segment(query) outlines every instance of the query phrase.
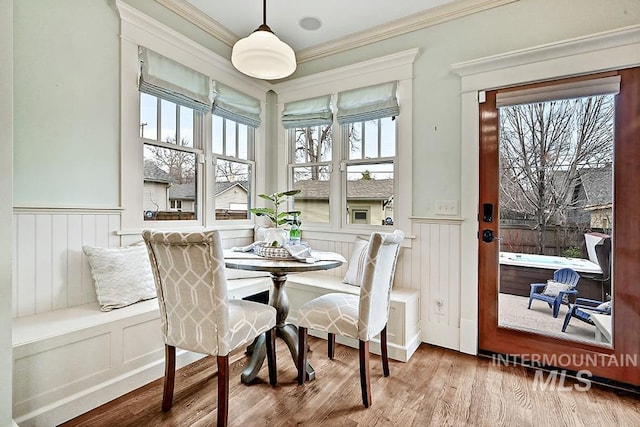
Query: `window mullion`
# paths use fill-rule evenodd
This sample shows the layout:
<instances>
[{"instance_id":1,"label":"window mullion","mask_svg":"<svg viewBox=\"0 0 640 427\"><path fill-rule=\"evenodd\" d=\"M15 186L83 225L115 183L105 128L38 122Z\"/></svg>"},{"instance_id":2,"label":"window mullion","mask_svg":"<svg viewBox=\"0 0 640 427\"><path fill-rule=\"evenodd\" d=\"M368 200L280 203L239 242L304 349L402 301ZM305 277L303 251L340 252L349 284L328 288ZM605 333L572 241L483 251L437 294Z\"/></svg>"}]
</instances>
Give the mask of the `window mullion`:
<instances>
[{"instance_id":1,"label":"window mullion","mask_svg":"<svg viewBox=\"0 0 640 427\"><path fill-rule=\"evenodd\" d=\"M157 100L156 115L157 115L156 122L156 139L157 141L161 141L161 131L162 127L161 120L161 112L162 114L161 107L161 99L157 97L156 102Z\"/></svg>"},{"instance_id":2,"label":"window mullion","mask_svg":"<svg viewBox=\"0 0 640 427\"><path fill-rule=\"evenodd\" d=\"M181 133L180 110L180 106L177 104L175 104L176 130L176 139L175 144L178 146L182 146L181 139Z\"/></svg>"},{"instance_id":3,"label":"window mullion","mask_svg":"<svg viewBox=\"0 0 640 427\"><path fill-rule=\"evenodd\" d=\"M382 119L378 119L376 120L377 124L377 157L381 157L382 151Z\"/></svg>"}]
</instances>

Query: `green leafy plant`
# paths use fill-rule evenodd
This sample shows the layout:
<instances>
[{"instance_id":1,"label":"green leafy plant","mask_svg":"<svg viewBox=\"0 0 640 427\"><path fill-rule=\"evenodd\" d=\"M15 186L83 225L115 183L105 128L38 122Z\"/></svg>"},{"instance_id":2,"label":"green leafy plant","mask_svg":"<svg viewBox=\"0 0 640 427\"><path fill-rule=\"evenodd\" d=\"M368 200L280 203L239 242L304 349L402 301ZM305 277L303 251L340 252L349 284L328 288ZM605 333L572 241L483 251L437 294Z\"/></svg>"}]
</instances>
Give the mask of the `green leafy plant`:
<instances>
[{"instance_id":1,"label":"green leafy plant","mask_svg":"<svg viewBox=\"0 0 640 427\"><path fill-rule=\"evenodd\" d=\"M274 207L272 208L267 207L259 208L251 208L250 211L257 216L264 216L270 219L273 224L276 228L290 221L288 217L292 215L300 215L301 211L280 211L279 209L281 204L286 203L287 198L295 195L301 192L301 190L288 190L290 191L278 192L270 195L260 194L257 196L273 203Z\"/></svg>"},{"instance_id":2,"label":"green leafy plant","mask_svg":"<svg viewBox=\"0 0 640 427\"><path fill-rule=\"evenodd\" d=\"M580 248L576 246L572 246L563 251L563 255L566 257L577 258L581 258L581 252Z\"/></svg>"}]
</instances>

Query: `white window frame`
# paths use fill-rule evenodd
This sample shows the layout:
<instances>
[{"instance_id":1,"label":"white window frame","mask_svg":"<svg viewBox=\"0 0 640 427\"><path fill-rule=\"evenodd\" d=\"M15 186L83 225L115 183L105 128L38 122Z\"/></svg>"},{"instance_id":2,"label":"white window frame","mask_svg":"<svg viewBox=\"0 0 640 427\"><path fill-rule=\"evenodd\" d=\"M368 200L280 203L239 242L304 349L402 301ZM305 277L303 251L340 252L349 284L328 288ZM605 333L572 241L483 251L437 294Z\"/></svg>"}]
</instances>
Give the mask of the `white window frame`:
<instances>
[{"instance_id":1,"label":"white window frame","mask_svg":"<svg viewBox=\"0 0 640 427\"><path fill-rule=\"evenodd\" d=\"M394 228L403 229L409 236L411 227L412 167L412 126L413 64L419 49L411 49L406 51L312 75L280 83L274 85L274 90L278 95L278 119L281 116L285 103L331 94L333 98L334 108L338 92L398 80L398 97L400 108L399 120L396 126L396 150L394 170ZM332 199L340 200L340 203L330 202L330 220L329 224L305 222L304 230L308 232L336 232L334 238L338 240L351 241L353 234L359 234L375 231L389 231L391 227L380 225L347 224L343 214L346 210L346 179L342 178L341 164L344 152L340 127L334 117L332 156L333 170L330 185ZM278 146L278 164L290 164L292 144L290 142L289 133L279 122L278 131L278 140L288 142ZM288 188L292 186L290 167L278 169L277 188Z\"/></svg>"},{"instance_id":2,"label":"white window frame","mask_svg":"<svg viewBox=\"0 0 640 427\"><path fill-rule=\"evenodd\" d=\"M192 143L193 147L182 147L177 143L180 139L180 122L179 111L181 106L177 104L176 115L176 143L170 143L161 140L162 117L161 106L163 98L151 95L157 99L156 139L144 138L141 134L139 140L143 147L143 169L144 167L144 146L147 145L170 150L181 151L195 155L196 163L195 198L194 203L196 208L195 213L196 219L192 220L145 220L145 226L157 228L165 222L180 225L185 224L189 226L198 225L203 223L202 217L204 214L204 196L203 175L206 175L205 169L199 160L203 158L206 144L204 139L205 131L204 126L205 124L204 119L211 114L204 114L193 110L194 120L193 139ZM183 208L172 208L170 199L167 194L167 211L181 211ZM138 123L141 123L140 108L138 110ZM142 92L139 92L140 98L142 96ZM145 214L144 210L141 215Z\"/></svg>"},{"instance_id":3,"label":"white window frame","mask_svg":"<svg viewBox=\"0 0 640 427\"><path fill-rule=\"evenodd\" d=\"M398 147L398 134L397 129L402 120L400 116L395 117L396 124L395 129L394 152L396 155L392 156L349 159L348 145L349 141L348 132L351 123L340 125L340 130L342 150L343 157L340 163L340 170L342 171L341 182L344 197L341 198L341 206L342 212L348 213L347 185L348 179L347 171L349 166L369 165L368 164L374 165L388 163L392 164L394 171L394 191L393 195L394 199L398 197L397 191L400 187L396 184L398 177L398 159L397 155ZM366 229L372 226L377 225L383 226L383 224L361 224L353 222L353 217L349 211L350 222L345 219L346 215L343 215L344 221L343 226L351 228L356 227ZM381 138L381 126L378 122L378 147L380 150ZM365 140L363 134L362 145L362 150L365 150ZM394 226L385 226L388 230L395 226L395 210L394 212ZM369 208L368 213L368 220L371 221L371 213ZM360 124L365 122L356 122Z\"/></svg>"},{"instance_id":4,"label":"white window frame","mask_svg":"<svg viewBox=\"0 0 640 427\"><path fill-rule=\"evenodd\" d=\"M248 165L250 172L250 178L248 182L249 190L249 196L247 210L254 206L257 194L255 190L256 178L256 165L255 161L256 147L255 141L256 135L256 129L247 125L247 159L234 156L226 155L227 149L226 132L222 131L224 139L223 144L223 154L213 153L213 131L211 137L207 143L209 147L209 152L206 163L211 166L211 173L208 175L213 183L213 190L207 195L209 199L209 206L212 206L211 211L206 213L211 217L211 221L217 224L238 224L249 223L253 224L253 219L251 214L247 214L247 219L229 220L215 220L215 183L216 173L215 169L217 161L220 160L241 163ZM236 154L238 151L238 122L219 116L222 119L225 127L230 122L235 124L236 128L235 133L236 137L234 142ZM208 120L212 128L213 115L208 114Z\"/></svg>"},{"instance_id":5,"label":"white window frame","mask_svg":"<svg viewBox=\"0 0 640 427\"><path fill-rule=\"evenodd\" d=\"M121 228L117 233L122 236L133 236L123 240L123 244L138 241L141 230L150 227L149 221L143 221L143 145L141 141L139 127L139 96L138 84L139 66L138 47L143 46L208 76L215 76L216 81L221 82L259 100L261 104L263 125L255 130L255 141L254 160L257 165L265 165L266 150L264 146L265 136L264 115L267 93L270 88L268 83L249 78L236 71L227 59L217 54L119 0L114 1L120 16L121 35L120 40L120 144L121 184L120 188L121 218ZM215 226L219 228L253 228L252 222L248 220L239 226L238 221L214 221L214 206L211 196L212 192L206 178L212 176L212 163L208 161L211 155L211 122L206 114L204 120L203 155L197 160L202 165L199 184L204 203L200 203L201 213L196 221L155 221L152 227L166 230L186 228L197 229ZM254 195L265 192L266 168L253 166L254 187L252 204L256 202Z\"/></svg>"}]
</instances>

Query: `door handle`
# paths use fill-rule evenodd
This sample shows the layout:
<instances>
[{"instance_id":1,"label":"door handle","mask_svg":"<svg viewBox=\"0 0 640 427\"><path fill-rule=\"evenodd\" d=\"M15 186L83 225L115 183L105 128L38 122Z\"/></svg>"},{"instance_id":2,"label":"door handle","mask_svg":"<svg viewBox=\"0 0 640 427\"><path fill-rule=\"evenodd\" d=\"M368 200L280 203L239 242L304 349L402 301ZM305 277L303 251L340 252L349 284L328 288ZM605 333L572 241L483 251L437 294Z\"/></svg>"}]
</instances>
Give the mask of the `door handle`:
<instances>
[{"instance_id":1,"label":"door handle","mask_svg":"<svg viewBox=\"0 0 640 427\"><path fill-rule=\"evenodd\" d=\"M488 229L484 229L482 233L482 241L487 243L491 243L495 240L503 240L497 236L495 236L493 230Z\"/></svg>"}]
</instances>

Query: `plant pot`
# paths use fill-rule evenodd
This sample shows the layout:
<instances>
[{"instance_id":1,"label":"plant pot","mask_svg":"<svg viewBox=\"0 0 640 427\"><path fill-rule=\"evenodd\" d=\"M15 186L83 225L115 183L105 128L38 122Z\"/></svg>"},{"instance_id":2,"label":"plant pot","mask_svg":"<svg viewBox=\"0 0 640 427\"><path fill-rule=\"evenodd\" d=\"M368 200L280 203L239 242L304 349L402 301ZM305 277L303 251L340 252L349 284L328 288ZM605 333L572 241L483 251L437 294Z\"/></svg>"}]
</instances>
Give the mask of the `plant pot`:
<instances>
[{"instance_id":1,"label":"plant pot","mask_svg":"<svg viewBox=\"0 0 640 427\"><path fill-rule=\"evenodd\" d=\"M265 240L268 246L274 246L279 247L284 246L288 239L288 234L287 230L280 228L270 228L265 231ZM277 245L274 245L273 242L277 242Z\"/></svg>"}]
</instances>

